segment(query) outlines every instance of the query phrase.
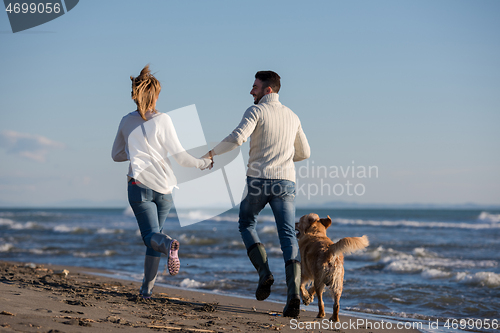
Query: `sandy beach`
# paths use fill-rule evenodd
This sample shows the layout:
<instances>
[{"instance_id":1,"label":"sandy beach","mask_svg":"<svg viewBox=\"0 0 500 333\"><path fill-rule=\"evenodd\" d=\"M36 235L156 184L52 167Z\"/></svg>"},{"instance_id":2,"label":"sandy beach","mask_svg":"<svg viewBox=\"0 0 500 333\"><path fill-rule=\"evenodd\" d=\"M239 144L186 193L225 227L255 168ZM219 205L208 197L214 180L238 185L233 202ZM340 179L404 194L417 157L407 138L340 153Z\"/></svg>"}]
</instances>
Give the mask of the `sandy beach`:
<instances>
[{"instance_id":1,"label":"sandy beach","mask_svg":"<svg viewBox=\"0 0 500 333\"><path fill-rule=\"evenodd\" d=\"M318 326L321 322L314 312L303 311L295 322L281 316L283 304L184 290L167 288L157 286L152 299L146 300L138 297L139 283L100 276L104 271L86 268L66 267L9 262L1 261L0 266L1 273L0 294L0 331L5 332L122 332L126 331L141 332L161 331L174 332L256 332L264 331L303 332L372 332L403 331L396 329L376 329L362 324L354 329L344 324L345 329L332 327ZM341 316L341 322L356 322L359 318ZM404 331L418 332L410 329Z\"/></svg>"}]
</instances>

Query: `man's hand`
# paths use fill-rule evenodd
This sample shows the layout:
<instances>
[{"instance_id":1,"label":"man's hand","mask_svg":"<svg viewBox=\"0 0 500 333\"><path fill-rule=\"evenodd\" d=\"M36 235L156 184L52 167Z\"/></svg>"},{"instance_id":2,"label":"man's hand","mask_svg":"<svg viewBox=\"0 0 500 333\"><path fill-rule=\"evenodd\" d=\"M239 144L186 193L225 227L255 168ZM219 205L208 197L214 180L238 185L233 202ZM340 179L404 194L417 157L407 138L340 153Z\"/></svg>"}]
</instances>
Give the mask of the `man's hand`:
<instances>
[{"instance_id":1,"label":"man's hand","mask_svg":"<svg viewBox=\"0 0 500 333\"><path fill-rule=\"evenodd\" d=\"M200 158L203 158L209 159L213 160L213 156L210 150L209 152L208 152L204 155Z\"/></svg>"},{"instance_id":2,"label":"man's hand","mask_svg":"<svg viewBox=\"0 0 500 333\"><path fill-rule=\"evenodd\" d=\"M212 161L209 167L208 168L210 171L213 168L214 164L213 158L213 154L211 150L200 158L205 159L210 159ZM201 169L203 170L207 169L205 168L206 169Z\"/></svg>"}]
</instances>

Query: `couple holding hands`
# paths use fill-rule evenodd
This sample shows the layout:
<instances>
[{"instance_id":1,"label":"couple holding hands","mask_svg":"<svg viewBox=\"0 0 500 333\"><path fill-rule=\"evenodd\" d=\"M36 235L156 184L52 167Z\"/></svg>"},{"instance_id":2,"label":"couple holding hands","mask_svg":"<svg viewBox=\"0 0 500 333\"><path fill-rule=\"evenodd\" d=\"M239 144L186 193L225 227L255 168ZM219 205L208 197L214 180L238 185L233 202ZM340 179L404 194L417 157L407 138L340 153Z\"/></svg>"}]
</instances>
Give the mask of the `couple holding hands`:
<instances>
[{"instance_id":1,"label":"couple holding hands","mask_svg":"<svg viewBox=\"0 0 500 333\"><path fill-rule=\"evenodd\" d=\"M295 162L310 158L310 148L297 115L279 102L280 76L273 71L260 71L256 73L251 93L255 103L246 110L240 123L228 136L199 160L183 150L169 116L156 110L156 104L161 88L159 81L150 73L149 66L145 66L138 77L132 77L132 97L138 109L122 118L112 149L112 157L115 162L130 161L128 176L128 199L138 223L142 238L147 248L144 266L144 277L140 293L145 298L151 297L162 253L168 257L168 270L171 275L177 274L180 267L178 254L179 242L163 233L163 225L173 204L172 191L177 182L167 158L168 153L183 167L212 168L214 156L224 154L243 144L250 136L250 148L247 175L247 195L240 204L239 229L250 260L258 272L259 280L255 295L258 300L265 300L270 294L274 279L268 264L266 251L256 231L257 215L269 203L274 215L285 264L287 291L287 302L283 312L285 317L297 317L300 310L300 255L295 230Z\"/></svg>"}]
</instances>

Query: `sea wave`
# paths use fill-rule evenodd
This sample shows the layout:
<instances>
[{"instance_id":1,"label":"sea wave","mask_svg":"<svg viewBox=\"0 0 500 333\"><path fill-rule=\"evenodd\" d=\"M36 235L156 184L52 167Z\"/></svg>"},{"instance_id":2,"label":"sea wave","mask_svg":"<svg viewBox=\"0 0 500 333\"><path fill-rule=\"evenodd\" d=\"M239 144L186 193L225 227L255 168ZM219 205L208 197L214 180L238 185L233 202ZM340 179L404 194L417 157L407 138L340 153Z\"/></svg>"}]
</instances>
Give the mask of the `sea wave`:
<instances>
[{"instance_id":1,"label":"sea wave","mask_svg":"<svg viewBox=\"0 0 500 333\"><path fill-rule=\"evenodd\" d=\"M64 224L63 224L53 227L53 231L61 233L81 233L88 232L88 230L83 228L77 227L76 226L70 227Z\"/></svg>"},{"instance_id":2,"label":"sea wave","mask_svg":"<svg viewBox=\"0 0 500 333\"><path fill-rule=\"evenodd\" d=\"M203 238L197 237L194 235L181 234L177 239L183 244L190 245L212 245L216 244L220 242L220 239L214 238Z\"/></svg>"},{"instance_id":3,"label":"sea wave","mask_svg":"<svg viewBox=\"0 0 500 333\"><path fill-rule=\"evenodd\" d=\"M192 210L187 213L176 214L177 216L185 219L196 221L205 221L226 222L238 222L239 217L235 214L223 214L214 216L210 211L200 210Z\"/></svg>"},{"instance_id":4,"label":"sea wave","mask_svg":"<svg viewBox=\"0 0 500 333\"><path fill-rule=\"evenodd\" d=\"M24 217L28 216L33 217L58 217L63 216L63 213L59 212L38 211L14 211L16 212L10 211L6 211L4 212L0 212L0 216L7 217L15 217L17 216Z\"/></svg>"},{"instance_id":5,"label":"sea wave","mask_svg":"<svg viewBox=\"0 0 500 333\"><path fill-rule=\"evenodd\" d=\"M84 228L77 226L69 226L66 224L59 224L49 223L44 225L37 222L30 221L24 222L17 222L10 219L0 218L0 226L5 226L12 230L49 230L54 231L60 233L86 233L109 234L122 233L126 231L121 228L114 228L94 227ZM121 222L120 225L124 225Z\"/></svg>"},{"instance_id":6,"label":"sea wave","mask_svg":"<svg viewBox=\"0 0 500 333\"><path fill-rule=\"evenodd\" d=\"M15 222L14 221L10 219L0 218L0 226L10 226L8 227L12 226Z\"/></svg>"},{"instance_id":7,"label":"sea wave","mask_svg":"<svg viewBox=\"0 0 500 333\"><path fill-rule=\"evenodd\" d=\"M473 285L485 286L491 288L495 288L500 287L500 275L492 272L478 272L473 274L466 272L460 272L456 274L455 279L456 281L464 284Z\"/></svg>"},{"instance_id":8,"label":"sea wave","mask_svg":"<svg viewBox=\"0 0 500 333\"><path fill-rule=\"evenodd\" d=\"M400 220L374 220L352 219L336 218L331 221L341 224L346 225L367 225L372 226L395 227L406 226L404 227L425 228L443 228L466 229L473 229L477 230L482 229L500 229L500 223L468 223L446 222L432 222L422 221Z\"/></svg>"},{"instance_id":9,"label":"sea wave","mask_svg":"<svg viewBox=\"0 0 500 333\"><path fill-rule=\"evenodd\" d=\"M101 228L97 230L98 235L99 234L113 234L124 233L124 230L122 229L115 229Z\"/></svg>"},{"instance_id":10,"label":"sea wave","mask_svg":"<svg viewBox=\"0 0 500 333\"><path fill-rule=\"evenodd\" d=\"M477 219L479 221L485 222L496 223L500 222L500 214L491 214L485 211L481 212Z\"/></svg>"},{"instance_id":11,"label":"sea wave","mask_svg":"<svg viewBox=\"0 0 500 333\"><path fill-rule=\"evenodd\" d=\"M35 222L27 221L29 222L17 222L10 219L8 219L0 218L0 226L6 226L13 230L37 229L44 229L44 227L39 224Z\"/></svg>"},{"instance_id":12,"label":"sea wave","mask_svg":"<svg viewBox=\"0 0 500 333\"><path fill-rule=\"evenodd\" d=\"M383 309L378 309L366 308L362 306L356 306L352 307L346 307L346 310L351 311L371 314L380 315L396 318L413 319L421 320L426 321L436 319L436 317L413 313L400 312ZM429 324L424 321L421 326L420 323L414 323L413 326L417 329L424 327L424 328Z\"/></svg>"},{"instance_id":13,"label":"sea wave","mask_svg":"<svg viewBox=\"0 0 500 333\"><path fill-rule=\"evenodd\" d=\"M193 279L186 278L179 283L180 287L185 288L195 289L203 287L205 284L201 282L197 281Z\"/></svg>"},{"instance_id":14,"label":"sea wave","mask_svg":"<svg viewBox=\"0 0 500 333\"><path fill-rule=\"evenodd\" d=\"M0 252L8 252L15 247L14 246L14 245L10 243L7 243L0 245Z\"/></svg>"},{"instance_id":15,"label":"sea wave","mask_svg":"<svg viewBox=\"0 0 500 333\"><path fill-rule=\"evenodd\" d=\"M282 255L283 253L280 247L272 246L267 250L268 253L278 255Z\"/></svg>"},{"instance_id":16,"label":"sea wave","mask_svg":"<svg viewBox=\"0 0 500 333\"><path fill-rule=\"evenodd\" d=\"M485 271L476 273L461 272L457 270L469 269L474 270L493 268L498 267L498 262L494 260L473 260L449 258L443 258L432 252L422 247L416 248L409 253L379 246L378 248L367 251L357 256L369 260L376 261L380 264L384 265L383 270L387 272L399 274L419 274L422 278L431 280L440 279L446 279L465 284L483 286L495 288L500 286L500 274Z\"/></svg>"},{"instance_id":17,"label":"sea wave","mask_svg":"<svg viewBox=\"0 0 500 333\"><path fill-rule=\"evenodd\" d=\"M442 279L452 277L453 273L434 268L424 268L421 274L422 277L428 279Z\"/></svg>"},{"instance_id":18,"label":"sea wave","mask_svg":"<svg viewBox=\"0 0 500 333\"><path fill-rule=\"evenodd\" d=\"M354 259L369 261L375 261L382 265L385 271L396 273L415 274L420 274L425 278L434 279L454 276L451 271L459 269L469 269L494 268L498 266L498 262L494 260L475 260L448 258L439 257L437 254L422 247L415 248L409 252L405 252L379 246L380 247L365 250L355 254L351 255Z\"/></svg>"},{"instance_id":19,"label":"sea wave","mask_svg":"<svg viewBox=\"0 0 500 333\"><path fill-rule=\"evenodd\" d=\"M277 234L275 233L277 233L277 229L275 225L267 225L265 226L261 229L262 234L263 233Z\"/></svg>"},{"instance_id":20,"label":"sea wave","mask_svg":"<svg viewBox=\"0 0 500 333\"><path fill-rule=\"evenodd\" d=\"M116 254L116 251L108 250L106 250L102 252L74 252L73 255L75 257L85 258L94 257L101 257L112 256Z\"/></svg>"},{"instance_id":21,"label":"sea wave","mask_svg":"<svg viewBox=\"0 0 500 333\"><path fill-rule=\"evenodd\" d=\"M33 248L35 249L30 249L28 252L32 254L39 255L58 255L68 252L62 249L52 248Z\"/></svg>"},{"instance_id":22,"label":"sea wave","mask_svg":"<svg viewBox=\"0 0 500 333\"><path fill-rule=\"evenodd\" d=\"M26 222L24 223L16 223L11 226L11 229L19 230L32 229L44 229L44 227L35 222Z\"/></svg>"},{"instance_id":23,"label":"sea wave","mask_svg":"<svg viewBox=\"0 0 500 333\"><path fill-rule=\"evenodd\" d=\"M178 285L183 288L212 290L214 292L223 293L229 290L233 290L237 288L235 285L234 281L228 279L210 280L212 281L202 282L188 278L184 278Z\"/></svg>"},{"instance_id":24,"label":"sea wave","mask_svg":"<svg viewBox=\"0 0 500 333\"><path fill-rule=\"evenodd\" d=\"M122 214L125 216L130 217L135 217L134 213L131 207L132 206L127 206L124 210Z\"/></svg>"}]
</instances>

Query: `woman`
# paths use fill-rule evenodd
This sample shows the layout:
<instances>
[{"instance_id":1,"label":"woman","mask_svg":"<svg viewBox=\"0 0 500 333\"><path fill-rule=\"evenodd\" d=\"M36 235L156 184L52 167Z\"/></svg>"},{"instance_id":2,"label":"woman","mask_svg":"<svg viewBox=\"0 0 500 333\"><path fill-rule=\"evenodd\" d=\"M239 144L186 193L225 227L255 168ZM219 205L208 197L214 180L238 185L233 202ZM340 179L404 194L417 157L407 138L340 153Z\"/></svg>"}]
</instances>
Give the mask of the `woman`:
<instances>
[{"instance_id":1,"label":"woman","mask_svg":"<svg viewBox=\"0 0 500 333\"><path fill-rule=\"evenodd\" d=\"M168 256L168 269L170 274L174 275L178 273L180 266L178 255L179 245L178 241L162 233L163 225L169 212L173 205L172 196L172 191L176 184L176 180L167 157L169 152L181 166L203 169L212 168L212 160L206 158L198 159L186 153L179 141L172 122L169 116L156 110L156 104L161 88L159 81L151 74L148 64L135 79L131 75L132 85L132 98L137 106L137 110L128 114L122 118L112 149L112 157L115 162L130 161L128 176L128 199L137 220L143 241L147 248L144 265L144 277L140 292L143 298L150 298L157 274L162 253Z\"/></svg>"}]
</instances>

